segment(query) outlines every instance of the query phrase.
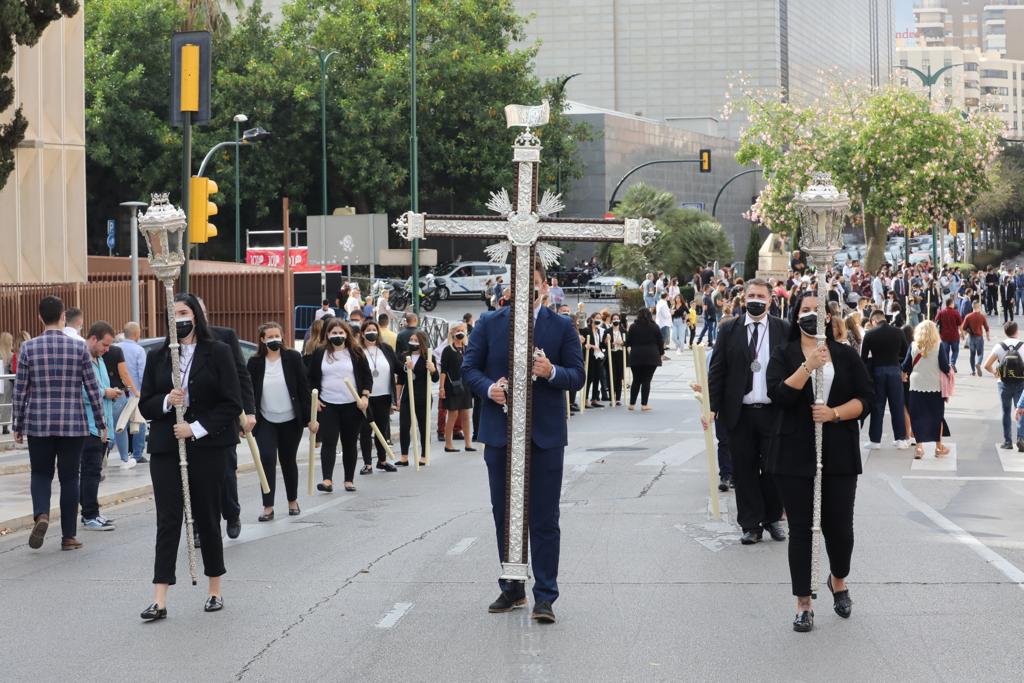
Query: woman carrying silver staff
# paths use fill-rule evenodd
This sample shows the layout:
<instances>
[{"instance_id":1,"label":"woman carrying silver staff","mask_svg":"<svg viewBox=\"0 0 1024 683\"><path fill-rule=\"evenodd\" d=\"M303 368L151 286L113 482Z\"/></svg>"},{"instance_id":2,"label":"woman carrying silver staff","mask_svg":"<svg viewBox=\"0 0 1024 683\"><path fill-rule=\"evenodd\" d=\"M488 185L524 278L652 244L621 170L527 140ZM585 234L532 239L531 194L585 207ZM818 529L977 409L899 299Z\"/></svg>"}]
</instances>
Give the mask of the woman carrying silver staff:
<instances>
[{"instance_id":1,"label":"woman carrying silver staff","mask_svg":"<svg viewBox=\"0 0 1024 683\"><path fill-rule=\"evenodd\" d=\"M806 292L793 306L789 342L773 351L766 377L769 398L778 409L774 444L769 454L767 466L779 488L789 524L789 546L788 553L793 595L797 597L797 614L792 627L797 632L811 631L814 619L811 584L813 492L816 466L815 423L823 423L822 436L823 457L821 507L821 528L831 569L827 584L834 597L834 610L840 617L849 618L853 604L845 581L850 569L853 546L853 517L857 478L862 472L859 438L859 421L869 413L874 400L872 383L858 354L848 346L834 340L832 320L826 320L826 345L817 347L817 296ZM819 367L823 369L825 404L815 405L814 374Z\"/></svg>"},{"instance_id":2,"label":"woman carrying silver staff","mask_svg":"<svg viewBox=\"0 0 1024 683\"><path fill-rule=\"evenodd\" d=\"M226 465L238 442L238 418L242 410L241 392L232 352L228 346L213 339L199 303L193 295L181 292L174 299L175 334L179 345L181 389L173 389L170 339L148 354L139 408L143 416L151 422L149 441L150 468L157 519L153 603L139 616L146 621L165 618L168 587L176 583L175 566L182 529L184 501L178 455L178 439L186 439L191 508L199 537L205 573L209 578L208 597L203 610L210 612L222 610L221 576L226 572L219 522L221 514L221 492ZM178 405L185 408L184 423L176 424L175 409Z\"/></svg>"}]
</instances>

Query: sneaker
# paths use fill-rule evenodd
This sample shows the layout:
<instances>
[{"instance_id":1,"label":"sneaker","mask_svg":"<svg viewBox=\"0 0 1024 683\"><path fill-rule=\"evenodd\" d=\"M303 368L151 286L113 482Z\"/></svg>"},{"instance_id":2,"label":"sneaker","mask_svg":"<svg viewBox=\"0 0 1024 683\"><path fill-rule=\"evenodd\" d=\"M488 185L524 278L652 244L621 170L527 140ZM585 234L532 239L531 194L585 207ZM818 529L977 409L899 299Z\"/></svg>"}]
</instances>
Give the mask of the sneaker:
<instances>
[{"instance_id":1,"label":"sneaker","mask_svg":"<svg viewBox=\"0 0 1024 683\"><path fill-rule=\"evenodd\" d=\"M115 529L113 523L101 521L101 519L97 517L98 518L86 519L82 518L82 525L84 529L95 531L110 531Z\"/></svg>"},{"instance_id":2,"label":"sneaker","mask_svg":"<svg viewBox=\"0 0 1024 683\"><path fill-rule=\"evenodd\" d=\"M1004 441L1000 446L1001 449L1010 450L1014 449L1013 448L1013 444L1009 441Z\"/></svg>"},{"instance_id":3,"label":"sneaker","mask_svg":"<svg viewBox=\"0 0 1024 683\"><path fill-rule=\"evenodd\" d=\"M880 442L868 442L867 447L866 445L866 450L880 450L882 447Z\"/></svg>"},{"instance_id":4,"label":"sneaker","mask_svg":"<svg viewBox=\"0 0 1024 683\"><path fill-rule=\"evenodd\" d=\"M909 440L896 440L894 443L894 447L898 450L905 450L910 448Z\"/></svg>"},{"instance_id":5,"label":"sneaker","mask_svg":"<svg viewBox=\"0 0 1024 683\"><path fill-rule=\"evenodd\" d=\"M1024 453L1024 438L1018 438L1017 443L1017 447L1018 451Z\"/></svg>"},{"instance_id":6,"label":"sneaker","mask_svg":"<svg viewBox=\"0 0 1024 683\"><path fill-rule=\"evenodd\" d=\"M135 458L134 458L137 464L144 464L150 461L144 456L139 456Z\"/></svg>"},{"instance_id":7,"label":"sneaker","mask_svg":"<svg viewBox=\"0 0 1024 683\"><path fill-rule=\"evenodd\" d=\"M131 457L126 461L122 461L121 466L121 470L129 470L133 468L137 465L137 461Z\"/></svg>"}]
</instances>

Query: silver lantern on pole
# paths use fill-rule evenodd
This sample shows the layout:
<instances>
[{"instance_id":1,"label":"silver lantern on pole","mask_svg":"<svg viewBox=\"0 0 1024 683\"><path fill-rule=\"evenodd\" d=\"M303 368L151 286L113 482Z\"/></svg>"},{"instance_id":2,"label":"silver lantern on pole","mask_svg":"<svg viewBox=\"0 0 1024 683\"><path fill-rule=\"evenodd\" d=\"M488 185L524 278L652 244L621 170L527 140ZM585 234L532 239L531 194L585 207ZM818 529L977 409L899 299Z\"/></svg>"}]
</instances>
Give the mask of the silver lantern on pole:
<instances>
[{"instance_id":1,"label":"silver lantern on pole","mask_svg":"<svg viewBox=\"0 0 1024 683\"><path fill-rule=\"evenodd\" d=\"M169 348L172 368L172 382L175 389L181 389L181 379L179 361L179 345L175 331L174 312L174 284L185 262L184 243L187 222L185 213L168 202L168 194L153 194L151 203L147 211L138 217L139 230L144 236L149 252L148 260L156 276L162 283L166 293ZM190 577L194 586L197 582L196 557L189 483L186 444L184 439L178 439L180 468ZM184 406L175 406L177 424L184 424Z\"/></svg>"},{"instance_id":2,"label":"silver lantern on pole","mask_svg":"<svg viewBox=\"0 0 1024 683\"><path fill-rule=\"evenodd\" d=\"M817 290L817 344L820 349L826 344L825 323L827 297L826 277L833 264L834 255L842 248L842 233L850 202L847 193L839 191L832 182L831 173L813 173L812 184L804 191L796 195L795 202L801 226L800 250L811 258L815 266ZM816 465L813 494L811 591L815 597L817 584L820 579L821 503L823 458L822 444L822 423L815 422ZM815 371L815 404L824 404L824 371L821 367Z\"/></svg>"}]
</instances>

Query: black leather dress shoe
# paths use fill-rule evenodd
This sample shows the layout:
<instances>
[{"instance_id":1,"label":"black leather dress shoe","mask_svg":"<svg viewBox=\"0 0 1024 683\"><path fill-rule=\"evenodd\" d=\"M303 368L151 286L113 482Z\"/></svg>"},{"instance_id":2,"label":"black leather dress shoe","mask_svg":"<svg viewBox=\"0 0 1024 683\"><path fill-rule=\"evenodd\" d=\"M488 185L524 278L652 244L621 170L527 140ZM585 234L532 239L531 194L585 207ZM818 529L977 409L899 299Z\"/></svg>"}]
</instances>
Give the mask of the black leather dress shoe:
<instances>
[{"instance_id":1,"label":"black leather dress shoe","mask_svg":"<svg viewBox=\"0 0 1024 683\"><path fill-rule=\"evenodd\" d=\"M274 511L272 510L271 512L263 514L258 517L258 522L268 522L274 520ZM230 525L229 527L229 533L230 531Z\"/></svg>"},{"instance_id":2,"label":"black leather dress shoe","mask_svg":"<svg viewBox=\"0 0 1024 683\"><path fill-rule=\"evenodd\" d=\"M168 609L159 607L156 603L153 603L145 610L140 615L141 619L148 621L153 621L166 618Z\"/></svg>"},{"instance_id":3,"label":"black leather dress shoe","mask_svg":"<svg viewBox=\"0 0 1024 683\"><path fill-rule=\"evenodd\" d=\"M522 607L526 605L526 600L525 593L517 594L507 591L503 591L493 603L489 606L488 611L491 613L505 613L517 608Z\"/></svg>"},{"instance_id":4,"label":"black leather dress shoe","mask_svg":"<svg viewBox=\"0 0 1024 683\"><path fill-rule=\"evenodd\" d=\"M763 531L760 527L757 529L749 530L744 532L740 540L742 545L752 545L762 541Z\"/></svg>"},{"instance_id":5,"label":"black leather dress shoe","mask_svg":"<svg viewBox=\"0 0 1024 683\"><path fill-rule=\"evenodd\" d=\"M540 623L554 624L556 620L552 607L552 603L548 601L542 601L535 604L534 608L530 617Z\"/></svg>"},{"instance_id":6,"label":"black leather dress shoe","mask_svg":"<svg viewBox=\"0 0 1024 683\"><path fill-rule=\"evenodd\" d=\"M204 605L204 612L214 612L222 610L224 606L223 598L220 596L209 596Z\"/></svg>"},{"instance_id":7,"label":"black leather dress shoe","mask_svg":"<svg viewBox=\"0 0 1024 683\"><path fill-rule=\"evenodd\" d=\"M793 622L793 630L797 632L808 632L812 630L814 622L814 611L802 611L797 614Z\"/></svg>"},{"instance_id":8,"label":"black leather dress shoe","mask_svg":"<svg viewBox=\"0 0 1024 683\"><path fill-rule=\"evenodd\" d=\"M301 514L301 510L299 506L297 504L295 508L289 508L289 516L297 516Z\"/></svg>"},{"instance_id":9,"label":"black leather dress shoe","mask_svg":"<svg viewBox=\"0 0 1024 683\"><path fill-rule=\"evenodd\" d=\"M786 541L787 536L782 524L781 521L776 521L765 525L765 529L774 541Z\"/></svg>"},{"instance_id":10,"label":"black leather dress shoe","mask_svg":"<svg viewBox=\"0 0 1024 683\"><path fill-rule=\"evenodd\" d=\"M834 598L834 610L838 616L847 619L851 616L853 602L849 594L849 589L837 592L832 588L831 575L827 581L827 586Z\"/></svg>"},{"instance_id":11,"label":"black leather dress shoe","mask_svg":"<svg viewBox=\"0 0 1024 683\"><path fill-rule=\"evenodd\" d=\"M241 524L240 520L236 519L228 522L227 525L227 534L230 539L236 539L239 537L241 530Z\"/></svg>"},{"instance_id":12,"label":"black leather dress shoe","mask_svg":"<svg viewBox=\"0 0 1024 683\"><path fill-rule=\"evenodd\" d=\"M729 482L728 477L721 477L720 482L717 489L721 492L728 492L729 488Z\"/></svg>"},{"instance_id":13,"label":"black leather dress shoe","mask_svg":"<svg viewBox=\"0 0 1024 683\"><path fill-rule=\"evenodd\" d=\"M388 472L396 472L397 468L393 464L385 462L384 463L378 462L376 466L377 469L382 470Z\"/></svg>"}]
</instances>

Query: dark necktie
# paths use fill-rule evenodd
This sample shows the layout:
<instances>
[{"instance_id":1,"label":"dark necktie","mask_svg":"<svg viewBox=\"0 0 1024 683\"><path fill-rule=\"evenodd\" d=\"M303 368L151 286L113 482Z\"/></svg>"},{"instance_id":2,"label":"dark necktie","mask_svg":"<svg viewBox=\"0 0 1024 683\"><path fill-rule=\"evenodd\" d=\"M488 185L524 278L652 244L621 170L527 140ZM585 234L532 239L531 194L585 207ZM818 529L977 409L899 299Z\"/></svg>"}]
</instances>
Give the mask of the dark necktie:
<instances>
[{"instance_id":1,"label":"dark necktie","mask_svg":"<svg viewBox=\"0 0 1024 683\"><path fill-rule=\"evenodd\" d=\"M749 343L749 349L751 361L756 361L758 356L758 332L760 323L756 322L755 321Z\"/></svg>"}]
</instances>

